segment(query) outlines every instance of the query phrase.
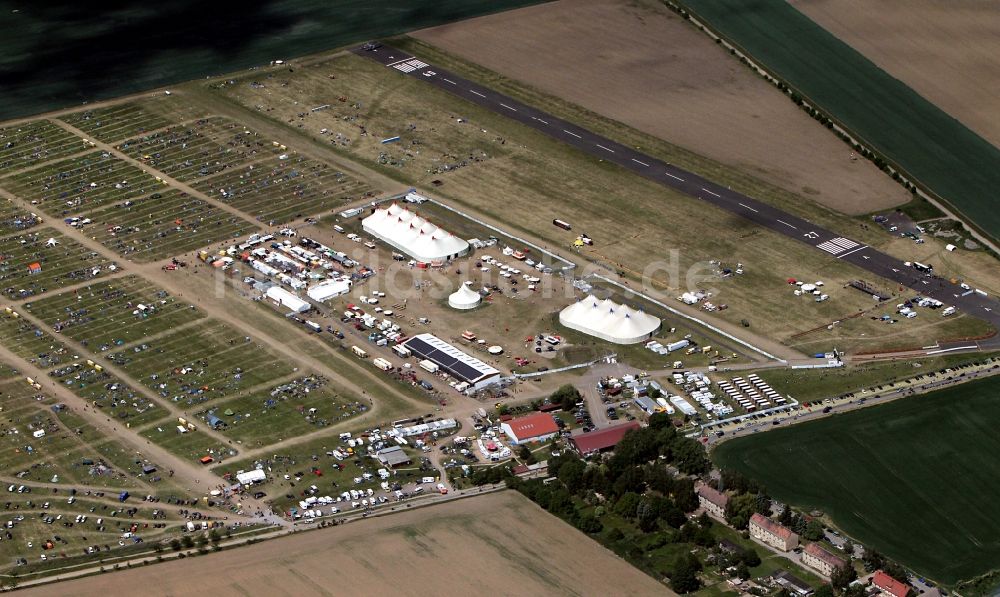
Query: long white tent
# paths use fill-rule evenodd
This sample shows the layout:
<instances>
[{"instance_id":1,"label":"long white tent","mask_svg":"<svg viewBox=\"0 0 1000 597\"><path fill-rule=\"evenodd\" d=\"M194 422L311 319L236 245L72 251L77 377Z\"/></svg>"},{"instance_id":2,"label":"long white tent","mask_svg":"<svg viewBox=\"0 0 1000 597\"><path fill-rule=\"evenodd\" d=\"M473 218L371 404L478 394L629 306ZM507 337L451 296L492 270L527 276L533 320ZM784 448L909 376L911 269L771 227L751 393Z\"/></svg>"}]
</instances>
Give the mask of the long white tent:
<instances>
[{"instance_id":1,"label":"long white tent","mask_svg":"<svg viewBox=\"0 0 1000 597\"><path fill-rule=\"evenodd\" d=\"M479 305L482 298L480 294L472 289L466 284L462 284L457 291L453 293L449 296L448 303L452 308L462 310L471 309Z\"/></svg>"},{"instance_id":2,"label":"long white tent","mask_svg":"<svg viewBox=\"0 0 1000 597\"><path fill-rule=\"evenodd\" d=\"M564 308L559 315L560 324L568 328L617 344L631 344L641 342L651 337L660 328L661 320L640 310L636 310L624 305L613 302L609 299L600 300L590 295L585 298Z\"/></svg>"},{"instance_id":3,"label":"long white tent","mask_svg":"<svg viewBox=\"0 0 1000 597\"><path fill-rule=\"evenodd\" d=\"M371 235L422 262L446 261L467 254L469 250L469 243L442 229L406 208L394 203L388 207L380 208L362 221L363 230Z\"/></svg>"}]
</instances>

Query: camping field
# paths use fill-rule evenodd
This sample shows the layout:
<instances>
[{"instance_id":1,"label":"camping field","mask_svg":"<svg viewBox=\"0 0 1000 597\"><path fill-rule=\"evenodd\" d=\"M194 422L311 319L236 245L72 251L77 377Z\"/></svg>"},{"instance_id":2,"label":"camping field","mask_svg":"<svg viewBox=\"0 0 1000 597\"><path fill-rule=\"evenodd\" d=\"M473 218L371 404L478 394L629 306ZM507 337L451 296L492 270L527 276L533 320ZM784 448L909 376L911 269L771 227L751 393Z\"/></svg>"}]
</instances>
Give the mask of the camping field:
<instances>
[{"instance_id":1,"label":"camping field","mask_svg":"<svg viewBox=\"0 0 1000 597\"><path fill-rule=\"evenodd\" d=\"M1000 523L992 507L1000 487L1000 463L996 458L1000 443L993 424L1000 415L1000 404L995 399L1000 387L1000 377L993 377L920 396L725 442L714 451L715 463L741 472L762 482L776 499L824 512L833 522L853 538L884 553L925 576L949 585L988 572L1000 559Z\"/></svg>"},{"instance_id":2,"label":"camping field","mask_svg":"<svg viewBox=\"0 0 1000 597\"><path fill-rule=\"evenodd\" d=\"M734 0L681 0L682 4L781 78L896 163L963 214L980 229L994 238L1000 237L1000 212L992 208L991 198L1000 181L1000 151L968 128L812 21L784 0L766 0L750 3Z\"/></svg>"}]
</instances>

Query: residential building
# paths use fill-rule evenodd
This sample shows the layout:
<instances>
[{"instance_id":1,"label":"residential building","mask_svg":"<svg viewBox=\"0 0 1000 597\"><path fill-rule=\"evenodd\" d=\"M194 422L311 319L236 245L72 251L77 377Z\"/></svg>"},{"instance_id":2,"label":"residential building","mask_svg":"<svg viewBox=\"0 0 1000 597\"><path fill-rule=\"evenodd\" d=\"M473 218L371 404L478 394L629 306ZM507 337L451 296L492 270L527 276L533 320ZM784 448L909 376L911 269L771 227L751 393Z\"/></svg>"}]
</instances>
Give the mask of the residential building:
<instances>
[{"instance_id":1,"label":"residential building","mask_svg":"<svg viewBox=\"0 0 1000 597\"><path fill-rule=\"evenodd\" d=\"M790 592L801 597L807 597L815 592L810 585L787 571L781 571L774 575L773 578L777 584L785 588Z\"/></svg>"},{"instance_id":2,"label":"residential building","mask_svg":"<svg viewBox=\"0 0 1000 597\"><path fill-rule=\"evenodd\" d=\"M798 544L798 535L789 529L765 516L755 513L751 518L749 524L749 531L751 536L758 541L781 551L789 551L795 548Z\"/></svg>"},{"instance_id":3,"label":"residential building","mask_svg":"<svg viewBox=\"0 0 1000 597\"><path fill-rule=\"evenodd\" d=\"M847 565L846 560L831 553L824 549L817 543L810 543L804 549L801 555L801 560L803 564L817 571L824 576L830 577L835 569Z\"/></svg>"},{"instance_id":4,"label":"residential building","mask_svg":"<svg viewBox=\"0 0 1000 597\"><path fill-rule=\"evenodd\" d=\"M882 570L878 570L873 576L872 583L879 591L879 597L907 597L911 590L910 586L892 577Z\"/></svg>"},{"instance_id":5,"label":"residential building","mask_svg":"<svg viewBox=\"0 0 1000 597\"><path fill-rule=\"evenodd\" d=\"M699 501L699 505L710 515L720 519L725 519L725 512L728 501L728 496L703 483L696 488L696 492Z\"/></svg>"}]
</instances>

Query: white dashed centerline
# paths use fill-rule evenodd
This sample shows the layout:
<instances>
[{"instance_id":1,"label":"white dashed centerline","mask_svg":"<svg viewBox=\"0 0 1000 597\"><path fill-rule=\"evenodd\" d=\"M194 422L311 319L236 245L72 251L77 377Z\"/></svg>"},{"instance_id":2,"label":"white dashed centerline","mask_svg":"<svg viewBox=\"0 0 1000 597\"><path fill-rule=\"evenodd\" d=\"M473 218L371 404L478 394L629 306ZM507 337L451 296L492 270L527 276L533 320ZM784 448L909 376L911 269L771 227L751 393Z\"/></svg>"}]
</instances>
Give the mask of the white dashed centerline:
<instances>
[{"instance_id":1,"label":"white dashed centerline","mask_svg":"<svg viewBox=\"0 0 1000 597\"><path fill-rule=\"evenodd\" d=\"M648 167L649 167L649 164L646 163L634 158L632 158L632 161L637 163L643 166Z\"/></svg>"},{"instance_id":2,"label":"white dashed centerline","mask_svg":"<svg viewBox=\"0 0 1000 597\"><path fill-rule=\"evenodd\" d=\"M532 118L544 124L549 124L548 122L542 119L533 116Z\"/></svg>"},{"instance_id":3,"label":"white dashed centerline","mask_svg":"<svg viewBox=\"0 0 1000 597\"><path fill-rule=\"evenodd\" d=\"M515 111L518 111L514 108L503 103L500 103L501 106L509 110L517 112Z\"/></svg>"},{"instance_id":4,"label":"white dashed centerline","mask_svg":"<svg viewBox=\"0 0 1000 597\"><path fill-rule=\"evenodd\" d=\"M720 195L703 187L702 186L702 190L716 197L721 197Z\"/></svg>"},{"instance_id":5,"label":"white dashed centerline","mask_svg":"<svg viewBox=\"0 0 1000 597\"><path fill-rule=\"evenodd\" d=\"M581 136L568 130L564 129L563 128L563 132L567 133L577 138L582 138Z\"/></svg>"},{"instance_id":6,"label":"white dashed centerline","mask_svg":"<svg viewBox=\"0 0 1000 597\"><path fill-rule=\"evenodd\" d=\"M793 229L797 229L795 226L784 221L779 219L776 219L777 222L789 227Z\"/></svg>"},{"instance_id":7,"label":"white dashed centerline","mask_svg":"<svg viewBox=\"0 0 1000 597\"><path fill-rule=\"evenodd\" d=\"M678 176L672 174L668 172L665 172L666 175L670 177L683 182L685 180L684 179Z\"/></svg>"},{"instance_id":8,"label":"white dashed centerline","mask_svg":"<svg viewBox=\"0 0 1000 597\"><path fill-rule=\"evenodd\" d=\"M595 144L597 147L609 152L614 153L616 152L614 150L599 144Z\"/></svg>"},{"instance_id":9,"label":"white dashed centerline","mask_svg":"<svg viewBox=\"0 0 1000 597\"><path fill-rule=\"evenodd\" d=\"M481 93L478 92L470 89L469 91L474 94L481 97L485 98L486 96Z\"/></svg>"},{"instance_id":10,"label":"white dashed centerline","mask_svg":"<svg viewBox=\"0 0 1000 597\"><path fill-rule=\"evenodd\" d=\"M758 212L758 210L743 203L739 203L739 205L747 209L756 213Z\"/></svg>"},{"instance_id":11,"label":"white dashed centerline","mask_svg":"<svg viewBox=\"0 0 1000 597\"><path fill-rule=\"evenodd\" d=\"M448 83L453 85L457 85L455 82L449 79L441 77L443 78L441 79Z\"/></svg>"}]
</instances>

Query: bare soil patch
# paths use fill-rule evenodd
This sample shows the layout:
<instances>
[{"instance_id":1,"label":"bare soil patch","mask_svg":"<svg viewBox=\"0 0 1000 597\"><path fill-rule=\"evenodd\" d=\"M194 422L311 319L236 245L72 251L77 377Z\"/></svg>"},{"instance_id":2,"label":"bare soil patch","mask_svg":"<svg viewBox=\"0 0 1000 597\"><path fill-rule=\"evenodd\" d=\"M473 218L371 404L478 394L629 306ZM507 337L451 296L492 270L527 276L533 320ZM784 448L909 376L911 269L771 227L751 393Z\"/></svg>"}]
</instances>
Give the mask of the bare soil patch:
<instances>
[{"instance_id":1,"label":"bare soil patch","mask_svg":"<svg viewBox=\"0 0 1000 597\"><path fill-rule=\"evenodd\" d=\"M317 595L322 594L413 595L442 594L567 595L600 594L646 595L669 593L667 589L562 521L550 515L515 492L509 491L317 531L309 532L220 553L72 581L58 585L58 593L82 596L127 593L139 586L156 587L155 593L174 595ZM26 595L51 593L51 586L24 591Z\"/></svg>"},{"instance_id":2,"label":"bare soil patch","mask_svg":"<svg viewBox=\"0 0 1000 597\"><path fill-rule=\"evenodd\" d=\"M995 59L1000 53L1000 12L995 4L969 0L958 0L944 3L933 0L889 0L875 5L859 0L792 0L792 4L800 11L882 68L995 145L1000 146L1000 123L995 116L1000 110L1000 63Z\"/></svg>"},{"instance_id":3,"label":"bare soil patch","mask_svg":"<svg viewBox=\"0 0 1000 597\"><path fill-rule=\"evenodd\" d=\"M909 200L905 191L864 160L852 161L850 150L762 80L752 74L703 35L658 3L647 1L572 0L555 2L423 30L412 35L454 54L657 137L732 166L845 213L858 214L902 204Z\"/></svg>"}]
</instances>

